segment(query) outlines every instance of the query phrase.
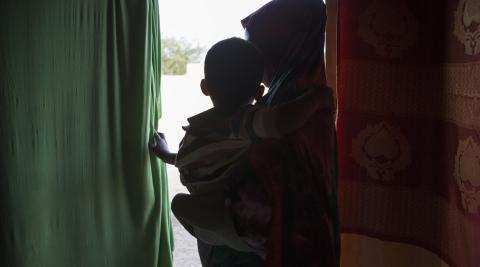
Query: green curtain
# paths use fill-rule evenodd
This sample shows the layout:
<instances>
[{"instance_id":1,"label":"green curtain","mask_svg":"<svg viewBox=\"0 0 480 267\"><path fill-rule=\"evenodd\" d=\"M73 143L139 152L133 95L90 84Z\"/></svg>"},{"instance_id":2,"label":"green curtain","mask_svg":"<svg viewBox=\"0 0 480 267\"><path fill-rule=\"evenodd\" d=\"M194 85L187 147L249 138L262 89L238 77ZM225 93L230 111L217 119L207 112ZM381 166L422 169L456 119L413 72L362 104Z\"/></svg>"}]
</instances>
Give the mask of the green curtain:
<instances>
[{"instance_id":1,"label":"green curtain","mask_svg":"<svg viewBox=\"0 0 480 267\"><path fill-rule=\"evenodd\" d=\"M171 266L173 246L165 166L149 153L148 144L160 116L160 32L157 0L0 0L0 148L0 266L44 266L48 267L93 266Z\"/></svg>"}]
</instances>

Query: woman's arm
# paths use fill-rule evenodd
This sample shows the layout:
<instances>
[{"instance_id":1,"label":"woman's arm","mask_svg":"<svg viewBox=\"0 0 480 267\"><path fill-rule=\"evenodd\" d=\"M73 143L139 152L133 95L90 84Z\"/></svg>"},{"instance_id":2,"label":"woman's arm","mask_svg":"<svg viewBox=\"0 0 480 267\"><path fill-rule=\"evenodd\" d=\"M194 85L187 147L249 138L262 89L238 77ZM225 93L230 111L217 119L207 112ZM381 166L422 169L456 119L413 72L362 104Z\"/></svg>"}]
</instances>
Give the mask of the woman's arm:
<instances>
[{"instance_id":1,"label":"woman's arm","mask_svg":"<svg viewBox=\"0 0 480 267\"><path fill-rule=\"evenodd\" d=\"M170 152L165 137L163 133L155 132L154 136L156 143L157 144L151 144L150 147L152 151L155 155L166 163L174 165L175 163L176 158L177 154L175 153Z\"/></svg>"},{"instance_id":2,"label":"woman's arm","mask_svg":"<svg viewBox=\"0 0 480 267\"><path fill-rule=\"evenodd\" d=\"M290 134L304 125L313 114L319 109L330 108L334 107L333 93L331 88L324 86L325 87L311 89L295 99L291 101L277 105L278 106L273 107L273 127L282 135Z\"/></svg>"},{"instance_id":3,"label":"woman's arm","mask_svg":"<svg viewBox=\"0 0 480 267\"><path fill-rule=\"evenodd\" d=\"M252 122L251 121L254 134L261 138L280 138L293 132L298 129L307 122L308 119L319 109L330 108L334 108L335 106L332 89L325 86L324 87L311 89L295 99L285 103L280 104L272 108L260 108L254 111Z\"/></svg>"}]
</instances>

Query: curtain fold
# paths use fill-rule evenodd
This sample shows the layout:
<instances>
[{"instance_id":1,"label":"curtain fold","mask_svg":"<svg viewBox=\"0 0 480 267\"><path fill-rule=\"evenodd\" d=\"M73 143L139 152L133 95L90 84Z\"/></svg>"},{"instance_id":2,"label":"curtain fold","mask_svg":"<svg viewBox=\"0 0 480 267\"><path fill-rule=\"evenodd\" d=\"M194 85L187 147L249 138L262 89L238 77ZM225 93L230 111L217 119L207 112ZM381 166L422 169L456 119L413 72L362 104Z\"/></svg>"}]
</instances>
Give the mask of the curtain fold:
<instances>
[{"instance_id":1,"label":"curtain fold","mask_svg":"<svg viewBox=\"0 0 480 267\"><path fill-rule=\"evenodd\" d=\"M156 0L129 1L124 0L80 1L51 0L31 1L4 0L0 4L0 200L0 246L0 266L172 266L171 252L173 244L165 167L148 150L148 143L160 117L160 47L158 4Z\"/></svg>"},{"instance_id":2,"label":"curtain fold","mask_svg":"<svg viewBox=\"0 0 480 267\"><path fill-rule=\"evenodd\" d=\"M480 8L477 0L440 0L417 1L411 0L378 0L360 1L339 0L339 41L338 90L339 106L338 129L340 176L340 204L342 231L342 266L446 266L469 267L480 266L480 150Z\"/></svg>"}]
</instances>

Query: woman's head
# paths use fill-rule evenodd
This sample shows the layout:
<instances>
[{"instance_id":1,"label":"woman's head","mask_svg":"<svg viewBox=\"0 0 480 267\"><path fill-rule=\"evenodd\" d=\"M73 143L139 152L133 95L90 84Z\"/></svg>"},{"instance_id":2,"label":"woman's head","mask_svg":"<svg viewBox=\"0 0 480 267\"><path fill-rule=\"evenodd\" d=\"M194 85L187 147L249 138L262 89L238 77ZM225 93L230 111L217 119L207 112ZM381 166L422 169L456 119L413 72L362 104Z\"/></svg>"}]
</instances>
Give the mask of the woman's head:
<instances>
[{"instance_id":1,"label":"woman's head","mask_svg":"<svg viewBox=\"0 0 480 267\"><path fill-rule=\"evenodd\" d=\"M268 85L273 78L273 76L285 71L294 71L304 76L311 78L320 79L323 83L325 78L323 74L318 77L318 73L323 73L324 63L324 37L326 17L325 4L320 0L275 0L270 2L243 20L242 24L245 29L247 39L256 45L263 54L265 59L266 67L266 73L264 81Z\"/></svg>"}]
</instances>

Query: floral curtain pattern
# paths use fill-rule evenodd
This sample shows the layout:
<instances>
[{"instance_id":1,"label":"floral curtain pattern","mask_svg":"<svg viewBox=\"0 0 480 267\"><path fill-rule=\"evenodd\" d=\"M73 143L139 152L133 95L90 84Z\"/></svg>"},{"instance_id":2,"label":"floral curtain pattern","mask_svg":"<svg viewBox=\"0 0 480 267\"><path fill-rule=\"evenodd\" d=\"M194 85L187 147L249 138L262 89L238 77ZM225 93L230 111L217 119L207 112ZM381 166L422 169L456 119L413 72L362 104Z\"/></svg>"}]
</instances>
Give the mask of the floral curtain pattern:
<instances>
[{"instance_id":1,"label":"floral curtain pattern","mask_svg":"<svg viewBox=\"0 0 480 267\"><path fill-rule=\"evenodd\" d=\"M393 267L395 261L416 262L405 255L416 257L425 266L479 266L480 236L480 2L473 0L443 0L439 1L383 0L354 1L339 0L338 27L339 48L338 59L338 99L339 103L338 128L340 183L340 207L343 238L343 266L355 266L353 259ZM377 252L359 247L369 243ZM396 252L388 247L402 246ZM384 248L383 256L379 248Z\"/></svg>"}]
</instances>

